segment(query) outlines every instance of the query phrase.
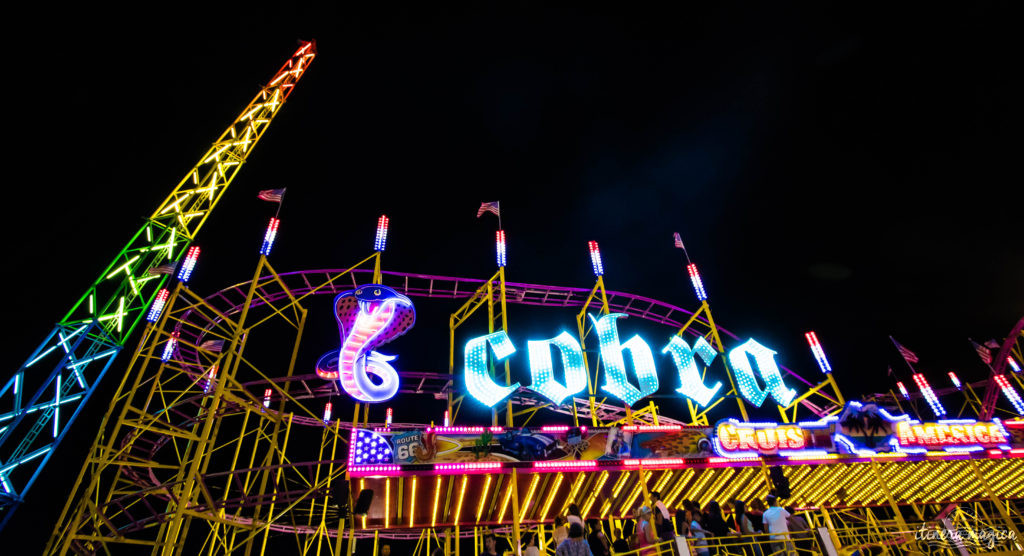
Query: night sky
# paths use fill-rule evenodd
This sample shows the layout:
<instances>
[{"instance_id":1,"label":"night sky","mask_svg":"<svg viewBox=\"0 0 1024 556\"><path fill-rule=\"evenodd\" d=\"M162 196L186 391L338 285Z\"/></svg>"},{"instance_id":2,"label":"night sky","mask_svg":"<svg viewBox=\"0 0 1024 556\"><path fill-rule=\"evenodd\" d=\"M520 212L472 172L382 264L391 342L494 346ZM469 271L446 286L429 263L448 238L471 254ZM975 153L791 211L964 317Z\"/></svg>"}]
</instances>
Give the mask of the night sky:
<instances>
[{"instance_id":1,"label":"night sky","mask_svg":"<svg viewBox=\"0 0 1024 556\"><path fill-rule=\"evenodd\" d=\"M319 55L198 236L203 250L192 288L204 294L250 278L271 206L255 198L260 189L288 187L272 262L278 271L346 267L370 254L377 215L392 218L384 270L483 278L494 272L493 217L474 218L479 202L500 200L507 237L509 281L584 287L594 284L585 242L600 242L608 289L640 294L693 310L698 306L671 233L679 232L701 270L716 319L723 327L776 349L781 363L812 379L819 374L802 334L817 331L847 397L890 389L886 367L910 377L887 335L918 353L922 370L940 387L949 369L972 381L987 374L967 340L1001 339L1024 313L1024 244L1019 237L1023 196L1018 169L1019 75L1007 2L957 8L705 7L675 13L499 8L374 11L325 10L249 14L227 25L174 17L128 26L113 14L69 13L37 34L25 30L8 48L9 111L14 128L5 199L8 219L4 281L10 326L2 358L5 381L215 139L296 48L296 39L316 39ZM447 358L447 314L456 306L445 305L421 318L402 345L405 368L430 371ZM541 314L510 325L517 343L575 325L565 313L546 323ZM45 522L30 542L45 542L60 503L27 505L12 525ZM79 468L81 455L58 453L41 480L54 484ZM305 358L325 352L336 330L310 332ZM87 412L74 429L91 440L96 417ZM121 357L111 374L123 373L128 357Z\"/></svg>"}]
</instances>

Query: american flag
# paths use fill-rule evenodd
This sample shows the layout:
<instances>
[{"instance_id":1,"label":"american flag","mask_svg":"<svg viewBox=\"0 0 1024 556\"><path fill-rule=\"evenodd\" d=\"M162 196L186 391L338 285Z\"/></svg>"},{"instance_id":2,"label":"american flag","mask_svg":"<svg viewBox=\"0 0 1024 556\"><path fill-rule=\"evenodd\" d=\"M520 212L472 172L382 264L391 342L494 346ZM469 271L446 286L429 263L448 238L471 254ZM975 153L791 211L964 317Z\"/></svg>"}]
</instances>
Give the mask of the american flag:
<instances>
[{"instance_id":1,"label":"american flag","mask_svg":"<svg viewBox=\"0 0 1024 556\"><path fill-rule=\"evenodd\" d=\"M984 345L979 344L971 339L970 341L978 355L983 362L987 364L992 364L992 357L990 349Z\"/></svg>"},{"instance_id":2,"label":"american flag","mask_svg":"<svg viewBox=\"0 0 1024 556\"><path fill-rule=\"evenodd\" d=\"M911 351L900 344L894 339L890 338L901 355L908 363L917 363L919 360L917 356Z\"/></svg>"},{"instance_id":3,"label":"american flag","mask_svg":"<svg viewBox=\"0 0 1024 556\"><path fill-rule=\"evenodd\" d=\"M677 232L673 234L674 240L674 244L675 248L685 249L685 247L679 233Z\"/></svg>"},{"instance_id":4,"label":"american flag","mask_svg":"<svg viewBox=\"0 0 1024 556\"><path fill-rule=\"evenodd\" d=\"M263 190L259 192L258 197L260 199L266 201L281 203L286 190L286 187L281 189L277 189Z\"/></svg>"},{"instance_id":5,"label":"american flag","mask_svg":"<svg viewBox=\"0 0 1024 556\"><path fill-rule=\"evenodd\" d=\"M199 345L200 349L213 352L218 352L222 351L224 346L225 342L224 340L208 340Z\"/></svg>"},{"instance_id":6,"label":"american flag","mask_svg":"<svg viewBox=\"0 0 1024 556\"><path fill-rule=\"evenodd\" d=\"M170 274L174 272L178 263L172 262L168 262L168 263L147 269L147 274L151 276L156 276Z\"/></svg>"},{"instance_id":7,"label":"american flag","mask_svg":"<svg viewBox=\"0 0 1024 556\"><path fill-rule=\"evenodd\" d=\"M500 214L499 201L493 202L483 202L478 210L477 214L477 218L479 218L486 212L492 213L500 218Z\"/></svg>"}]
</instances>

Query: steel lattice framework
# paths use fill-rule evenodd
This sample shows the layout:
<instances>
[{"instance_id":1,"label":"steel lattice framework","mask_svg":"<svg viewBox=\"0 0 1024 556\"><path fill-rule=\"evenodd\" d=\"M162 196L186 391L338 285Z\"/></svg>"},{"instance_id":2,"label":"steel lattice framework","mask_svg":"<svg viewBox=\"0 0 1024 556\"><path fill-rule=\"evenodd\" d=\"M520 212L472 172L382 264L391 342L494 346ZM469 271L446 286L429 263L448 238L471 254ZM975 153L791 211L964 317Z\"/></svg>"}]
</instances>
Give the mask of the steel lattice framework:
<instances>
[{"instance_id":1,"label":"steel lattice framework","mask_svg":"<svg viewBox=\"0 0 1024 556\"><path fill-rule=\"evenodd\" d=\"M18 370L5 383L0 393L0 530L5 525L99 383L157 295L168 281L167 267L180 261L187 249L316 55L314 42L303 42L167 197Z\"/></svg>"},{"instance_id":2,"label":"steel lattice framework","mask_svg":"<svg viewBox=\"0 0 1024 556\"><path fill-rule=\"evenodd\" d=\"M346 447L351 426L371 426L368 408L356 404L351 423L338 418L325 422L321 413L322 401L341 395L335 382L294 370L312 296L329 296L368 283L382 283L412 297L463 302L452 315L452 330L486 306L490 326L504 326L505 304L620 311L691 334L730 334L695 313L652 299L620 292L504 282L500 273L487 280L380 271L380 252L347 269L277 273L262 255L253 279L202 298L180 286L172 295L162 319L147 328L51 540L47 553L109 553L121 547L146 547L154 554L280 552L349 554L355 538L419 539L421 547L465 536L478 537L485 526L515 537L518 526L547 529L551 517L575 499L592 515L611 518L628 514L641 495L661 489L671 504L696 493L700 502L731 496L764 496L764 461L743 462L725 468L707 467L626 472L474 475L346 479ZM927 505L974 504L977 510L1005 514L1008 524L1020 519L1014 505L999 500L1024 498L1020 458L976 461L958 456L907 462L881 456L832 464L791 464L795 504L821 507L820 520L838 520L845 507L885 513L902 504L921 515ZM553 409L524 390L512 395L503 420L521 425L545 406L579 422L668 424L680 422L661 416L653 403L635 411L587 398ZM401 395L447 398L454 418L459 406L450 372L403 372ZM350 493L370 488L380 494L365 517L344 517ZM258 345L273 344L277 362L261 362ZM204 349L210 339L223 340L223 350ZM910 531L908 522L899 516L897 531ZM806 414L818 415L816 406L804 406ZM483 494L463 504L467 492Z\"/></svg>"},{"instance_id":3,"label":"steel lattice framework","mask_svg":"<svg viewBox=\"0 0 1024 556\"><path fill-rule=\"evenodd\" d=\"M569 308L576 312L580 345L594 344L587 313L623 313L707 340L723 352L722 336L739 339L716 324L702 290L697 311L605 288L602 269L592 289L506 282L503 255L496 274L485 280L381 271L382 241L373 254L349 268L277 273L262 250L251 279L203 298L179 283L171 289L160 317L147 325L99 428L46 549L47 554L87 554L146 551L159 555L252 553L353 554L356 538L417 538L416 554L426 554L436 543L452 554L452 539L471 537L478 542L485 527L517 539L524 525L549 536L551 517L577 501L584 516L610 519L626 516L653 490L662 491L669 506L687 497L700 502L765 495L768 471L764 458L696 463L679 468L657 468L658 462L623 471L508 471L503 473L349 478L346 457L351 428L372 426L369 404L354 403L351 420L323 415L323 401L342 395L336 383L295 369L314 296L329 296L367 284L383 284L410 297L446 300L457 305L449 320L450 353L448 370L403 371L400 394L444 400L454 422L465 399L455 391L455 330L486 313L487 331L508 330L508 304ZM11 477L23 477L29 461L45 462L70 423L59 417L60 408L79 410L166 279L146 272L180 257L316 53L309 42L296 52L162 205L1 393L15 402L0 447L23 422L32 427L0 469L4 489L22 496L35 475L19 489ZM793 482L792 502L812 508L805 514L838 545L877 540L904 542L909 551L923 548L908 538L934 505L953 522L1000 523L1019 536L1023 519L1017 502L1024 498L1024 458L995 449L996 454L894 454L784 463ZM560 413L577 425L708 423L708 410L690 405L688 421L666 418L652 399L636 409L598 398L601 357L589 356L587 396L556 407L522 388L492 412L491 422L523 427L543 409ZM816 383L782 367L785 378L804 387L804 394L779 409L783 423L837 414L844 400L831 373ZM58 357L54 372L23 406L25 369ZM378 493L367 513L357 517L350 512L354 493L366 488ZM44 427L53 425L55 442L32 446ZM744 419L748 418L723 357L731 388L722 399L736 398ZM48 389L56 392L47 403L38 401ZM505 382L511 383L506 359Z\"/></svg>"}]
</instances>

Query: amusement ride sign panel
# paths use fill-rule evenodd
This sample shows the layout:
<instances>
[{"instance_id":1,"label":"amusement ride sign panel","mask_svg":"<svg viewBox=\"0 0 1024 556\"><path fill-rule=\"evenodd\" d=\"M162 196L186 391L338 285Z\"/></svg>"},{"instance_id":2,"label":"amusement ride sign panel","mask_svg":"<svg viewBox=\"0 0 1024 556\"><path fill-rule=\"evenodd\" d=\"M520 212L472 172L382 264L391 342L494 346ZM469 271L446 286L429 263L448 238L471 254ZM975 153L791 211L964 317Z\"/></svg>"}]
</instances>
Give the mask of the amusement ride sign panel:
<instances>
[{"instance_id":1,"label":"amusement ride sign panel","mask_svg":"<svg viewBox=\"0 0 1024 556\"><path fill-rule=\"evenodd\" d=\"M537 428L475 427L429 427L423 430L354 429L349 458L351 475L490 472L506 468L530 467L539 471L578 470L593 468L668 468L770 457L808 459L845 456L870 457L882 452L909 454L949 453L996 449L1009 450L1024 446L1024 421L941 420L921 423L906 415L895 416L875 405L849 401L840 414L809 423L747 423L728 418L714 426L631 426L589 429L585 427L551 426ZM375 349L408 331L415 322L415 310L410 299L383 285L371 284L337 294L333 304L342 346L320 357L316 371L324 379L337 380L344 391L360 402L383 402L397 393L401 376L390 363L397 357L379 353ZM660 381L651 347L639 334L621 342L617 322L627 315L614 313L592 318L606 379L600 390L630 406L659 390ZM553 338L527 341L527 354L531 383L526 387L557 405L586 389L587 377L581 344L564 331ZM797 394L783 382L774 351L750 339L726 353L741 397L756 407L770 397L780 406L788 406ZM517 350L506 331L474 337L465 344L463 367L468 394L490 408L521 388L521 384L499 385L489 376L488 361L500 362L514 355ZM697 360L708 367L720 353L699 336L692 345L673 335L659 353L670 357L679 381L678 393L704 407L721 393L722 383L706 384ZM562 382L555 378L552 351L556 349L564 372ZM630 358L636 377L636 386L627 377L626 357Z\"/></svg>"}]
</instances>

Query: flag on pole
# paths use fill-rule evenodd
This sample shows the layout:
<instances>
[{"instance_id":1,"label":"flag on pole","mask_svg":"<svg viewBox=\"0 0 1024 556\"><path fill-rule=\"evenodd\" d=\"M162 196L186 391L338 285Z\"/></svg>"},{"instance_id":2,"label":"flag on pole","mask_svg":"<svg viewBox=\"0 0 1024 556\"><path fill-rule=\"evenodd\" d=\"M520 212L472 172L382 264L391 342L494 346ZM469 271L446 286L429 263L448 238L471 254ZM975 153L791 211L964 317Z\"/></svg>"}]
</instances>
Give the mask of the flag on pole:
<instances>
[{"instance_id":1,"label":"flag on pole","mask_svg":"<svg viewBox=\"0 0 1024 556\"><path fill-rule=\"evenodd\" d=\"M208 340L204 342L198 347L204 350L214 352L218 352L222 351L224 346L225 342L224 340Z\"/></svg>"},{"instance_id":2,"label":"flag on pole","mask_svg":"<svg viewBox=\"0 0 1024 556\"><path fill-rule=\"evenodd\" d=\"M971 339L969 339L975 350L982 361L987 364L992 364L992 357L990 349L984 345L979 344Z\"/></svg>"},{"instance_id":3,"label":"flag on pole","mask_svg":"<svg viewBox=\"0 0 1024 556\"><path fill-rule=\"evenodd\" d=\"M477 214L477 218L480 218L485 212L489 212L500 218L500 214L499 201L493 202L483 202L478 210Z\"/></svg>"},{"instance_id":4,"label":"flag on pole","mask_svg":"<svg viewBox=\"0 0 1024 556\"><path fill-rule=\"evenodd\" d=\"M994 349L1000 349L1000 345L996 340L992 339L991 339L987 341L986 341L984 345L989 348Z\"/></svg>"},{"instance_id":5,"label":"flag on pole","mask_svg":"<svg viewBox=\"0 0 1024 556\"><path fill-rule=\"evenodd\" d=\"M685 251L685 247L679 233L676 231L673 235L674 239L674 247L677 248L684 249Z\"/></svg>"},{"instance_id":6,"label":"flag on pole","mask_svg":"<svg viewBox=\"0 0 1024 556\"><path fill-rule=\"evenodd\" d=\"M272 202L281 203L286 190L286 187L281 189L275 189L263 190L258 193L258 198L262 200Z\"/></svg>"},{"instance_id":7,"label":"flag on pole","mask_svg":"<svg viewBox=\"0 0 1024 556\"><path fill-rule=\"evenodd\" d=\"M177 263L172 261L161 265L147 269L146 273L151 276L157 276L171 274L176 270Z\"/></svg>"},{"instance_id":8,"label":"flag on pole","mask_svg":"<svg viewBox=\"0 0 1024 556\"><path fill-rule=\"evenodd\" d=\"M907 363L917 363L919 360L917 356L911 351L900 344L894 339L890 335L890 338L901 355Z\"/></svg>"}]
</instances>

